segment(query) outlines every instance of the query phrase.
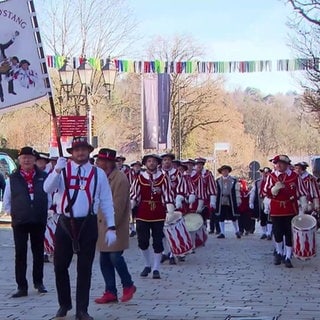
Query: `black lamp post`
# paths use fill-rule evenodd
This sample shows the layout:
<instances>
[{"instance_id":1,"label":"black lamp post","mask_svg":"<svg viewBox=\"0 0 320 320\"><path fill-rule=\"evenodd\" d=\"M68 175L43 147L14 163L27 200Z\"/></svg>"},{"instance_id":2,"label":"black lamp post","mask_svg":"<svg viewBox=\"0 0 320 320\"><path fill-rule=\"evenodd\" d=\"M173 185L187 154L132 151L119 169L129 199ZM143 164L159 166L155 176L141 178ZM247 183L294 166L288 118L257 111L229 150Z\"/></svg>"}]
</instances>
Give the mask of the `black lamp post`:
<instances>
[{"instance_id":1,"label":"black lamp post","mask_svg":"<svg viewBox=\"0 0 320 320\"><path fill-rule=\"evenodd\" d=\"M106 61L106 63L102 69L103 78L104 80L104 84L108 93L108 99L111 99L111 91L114 87L115 80L116 78L117 70L115 66L112 62L110 58L110 56Z\"/></svg>"}]
</instances>

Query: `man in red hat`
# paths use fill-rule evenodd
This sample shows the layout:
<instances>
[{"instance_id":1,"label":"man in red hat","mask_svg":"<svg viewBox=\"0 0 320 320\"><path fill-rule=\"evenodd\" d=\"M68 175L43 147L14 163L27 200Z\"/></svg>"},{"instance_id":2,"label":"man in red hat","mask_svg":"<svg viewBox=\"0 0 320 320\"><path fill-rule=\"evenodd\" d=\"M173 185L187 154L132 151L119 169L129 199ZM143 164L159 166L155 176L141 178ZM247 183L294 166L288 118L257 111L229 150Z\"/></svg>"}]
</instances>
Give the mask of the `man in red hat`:
<instances>
[{"instance_id":1,"label":"man in red hat","mask_svg":"<svg viewBox=\"0 0 320 320\"><path fill-rule=\"evenodd\" d=\"M102 213L98 211L98 238L97 247L100 252L100 267L105 283L105 293L99 298L95 299L95 302L100 304L114 302L118 301L116 284L115 271L119 274L123 288L123 294L120 301L125 302L131 300L136 290L123 255L124 250L129 247L129 225L128 223L131 212L130 195L130 186L127 178L124 173L117 169L116 164L116 151L108 148L99 149L96 162L98 167L102 169L107 175L112 193L115 213L115 225L117 237L116 242L111 245L105 244L105 236L108 225Z\"/></svg>"},{"instance_id":2,"label":"man in red hat","mask_svg":"<svg viewBox=\"0 0 320 320\"><path fill-rule=\"evenodd\" d=\"M230 175L232 168L228 165L222 165L217 171L222 175L217 180L217 197L216 212L219 219L220 228L221 232L218 236L219 240L225 238L225 220L231 220L234 228L236 237L239 239L242 237L239 231L238 219L239 215L238 209L241 204L240 186L238 181Z\"/></svg>"},{"instance_id":3,"label":"man in red hat","mask_svg":"<svg viewBox=\"0 0 320 320\"><path fill-rule=\"evenodd\" d=\"M168 176L162 173L158 168L161 162L161 158L154 154L148 154L143 157L142 164L146 167L146 171L140 174L131 187L130 196L131 194L131 208L137 207L136 225L138 241L138 245L142 252L145 260L145 267L140 274L141 277L147 277L153 270L153 279L160 279L160 274L159 270L162 253L164 249L162 240L164 235L163 232L164 222L166 218L166 211L168 220L174 213L174 196ZM153 237L153 246L154 256L152 269L151 253L149 249L150 235Z\"/></svg>"},{"instance_id":4,"label":"man in red hat","mask_svg":"<svg viewBox=\"0 0 320 320\"><path fill-rule=\"evenodd\" d=\"M114 212L112 194L108 180L104 171L91 165L89 161L90 155L94 148L88 142L86 137L75 137L72 142L72 146L66 150L72 155L69 162L63 157L58 158L55 168L49 175L44 184L44 190L50 194L56 191L57 214L60 214L55 235L54 266L58 299L60 307L56 315L57 318L64 317L72 307L70 280L68 270L74 253L77 254L76 320L92 320L93 318L88 314L89 296L92 268L98 234L97 214L99 208L104 217L107 225L105 240L110 247L116 240L116 236ZM65 170L66 180L65 182L61 171Z\"/></svg>"},{"instance_id":5,"label":"man in red hat","mask_svg":"<svg viewBox=\"0 0 320 320\"><path fill-rule=\"evenodd\" d=\"M33 283L35 288L40 293L46 293L47 291L43 284L43 269L44 261L43 257L44 249L44 237L47 219L48 203L48 196L43 190L43 183L47 176L45 172L37 168L36 163L37 153L32 147L24 147L20 149L18 159L19 163L19 167L8 179L3 198L3 205L4 211L11 214L14 241L15 245L15 275L18 288L17 292L12 295L13 299L28 295L28 283L26 278L27 264L27 249L28 239L30 235L31 248L33 255Z\"/></svg>"},{"instance_id":6,"label":"man in red hat","mask_svg":"<svg viewBox=\"0 0 320 320\"><path fill-rule=\"evenodd\" d=\"M270 160L275 165L275 169L268 175L264 187L263 192L266 197L263 202L266 206L266 211L269 212L272 219L276 253L274 257L274 265L280 265L283 255L285 258L285 266L288 268L292 268L291 258L292 254L292 236L291 221L293 217L299 213L298 200L300 201L301 211L305 212L307 208L307 200L306 202L307 191L300 176L290 169L290 165L291 161L287 155L279 155ZM283 238L285 238L285 250L283 250Z\"/></svg>"}]
</instances>

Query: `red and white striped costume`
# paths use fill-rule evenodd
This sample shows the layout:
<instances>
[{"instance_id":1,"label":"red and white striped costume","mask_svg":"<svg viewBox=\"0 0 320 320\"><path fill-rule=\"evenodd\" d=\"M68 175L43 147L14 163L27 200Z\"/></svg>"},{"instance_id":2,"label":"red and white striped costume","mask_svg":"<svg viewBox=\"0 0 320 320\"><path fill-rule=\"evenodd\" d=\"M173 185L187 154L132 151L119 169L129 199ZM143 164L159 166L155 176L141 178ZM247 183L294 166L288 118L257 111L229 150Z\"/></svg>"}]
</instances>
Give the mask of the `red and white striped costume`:
<instances>
[{"instance_id":1,"label":"red and white striped costume","mask_svg":"<svg viewBox=\"0 0 320 320\"><path fill-rule=\"evenodd\" d=\"M182 175L180 171L177 169L172 167L168 170L164 170L166 169L162 168L162 173L168 176L169 178L170 183L172 191L173 191L175 196L177 193L177 188L181 179Z\"/></svg>"},{"instance_id":2,"label":"red and white striped costume","mask_svg":"<svg viewBox=\"0 0 320 320\"><path fill-rule=\"evenodd\" d=\"M196 172L194 169L191 173L185 172L185 173L192 184L194 191L195 197L196 195L196 201L188 208L190 209L189 212L196 212L198 208L198 201L201 200L205 200L206 196L205 189L205 185L204 180L201 174Z\"/></svg>"},{"instance_id":3,"label":"red and white striped costume","mask_svg":"<svg viewBox=\"0 0 320 320\"><path fill-rule=\"evenodd\" d=\"M207 170L208 169L203 169L201 173L203 178L204 184L205 197L204 200L204 205L209 208L210 206L210 202L215 203L215 201L209 201L214 197L216 197L217 193L217 187L215 179L211 171Z\"/></svg>"},{"instance_id":4,"label":"red and white striped costume","mask_svg":"<svg viewBox=\"0 0 320 320\"><path fill-rule=\"evenodd\" d=\"M136 220L148 221L149 222L160 221L164 221L166 217L166 204L174 202L174 195L168 176L164 174L159 170L152 174L147 171L141 172L137 179L133 183L130 190L130 198L135 201L138 207L137 211Z\"/></svg>"},{"instance_id":5,"label":"red and white striped costume","mask_svg":"<svg viewBox=\"0 0 320 320\"><path fill-rule=\"evenodd\" d=\"M270 201L270 216L292 216L298 214L298 199L303 196L307 196L308 193L302 180L300 176L288 168L286 171L282 173L276 170L268 175L263 189L263 193ZM277 182L281 182L284 186L277 195L273 195L271 189L275 186Z\"/></svg>"},{"instance_id":6,"label":"red and white striped costume","mask_svg":"<svg viewBox=\"0 0 320 320\"><path fill-rule=\"evenodd\" d=\"M313 210L319 210L319 205L320 191L315 177L311 174L306 171L300 175L300 176L308 193L307 197L308 205L308 211L310 212Z\"/></svg>"}]
</instances>

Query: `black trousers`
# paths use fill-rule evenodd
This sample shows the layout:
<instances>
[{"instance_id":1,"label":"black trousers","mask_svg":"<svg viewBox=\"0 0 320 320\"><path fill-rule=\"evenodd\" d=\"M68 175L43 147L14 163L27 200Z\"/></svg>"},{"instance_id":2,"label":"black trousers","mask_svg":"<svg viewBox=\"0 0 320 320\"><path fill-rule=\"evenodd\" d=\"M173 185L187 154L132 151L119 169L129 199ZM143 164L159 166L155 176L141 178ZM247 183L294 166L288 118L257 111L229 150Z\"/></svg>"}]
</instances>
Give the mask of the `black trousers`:
<instances>
[{"instance_id":1,"label":"black trousers","mask_svg":"<svg viewBox=\"0 0 320 320\"><path fill-rule=\"evenodd\" d=\"M285 245L291 247L292 247L292 235L291 222L294 216L281 216L279 217L272 217L273 229L273 230L275 241L279 243L283 241L283 237L285 237Z\"/></svg>"},{"instance_id":2,"label":"black trousers","mask_svg":"<svg viewBox=\"0 0 320 320\"><path fill-rule=\"evenodd\" d=\"M219 216L218 218L213 210L212 210L210 214L210 231L212 232L216 231L217 235L218 234L221 232L219 222Z\"/></svg>"},{"instance_id":3,"label":"black trousers","mask_svg":"<svg viewBox=\"0 0 320 320\"><path fill-rule=\"evenodd\" d=\"M221 205L221 209L219 219L220 222L224 222L226 220L236 221L237 219L238 218L234 216L232 211L232 207L231 206Z\"/></svg>"},{"instance_id":4,"label":"black trousers","mask_svg":"<svg viewBox=\"0 0 320 320\"><path fill-rule=\"evenodd\" d=\"M3 99L4 97L3 89L2 84L2 76L0 73L0 99Z\"/></svg>"},{"instance_id":5,"label":"black trousers","mask_svg":"<svg viewBox=\"0 0 320 320\"><path fill-rule=\"evenodd\" d=\"M92 266L95 254L96 243L98 238L97 221L96 215L88 215L87 218L83 218L75 219L75 223L79 233L79 240L80 250L77 254L77 268L76 301L76 311L77 313L81 311L87 312L89 301L89 293L91 285ZM64 307L72 307L70 281L68 270L74 253L70 233L71 228L69 219L61 215L59 218L55 234L54 266L59 306Z\"/></svg>"},{"instance_id":6,"label":"black trousers","mask_svg":"<svg viewBox=\"0 0 320 320\"><path fill-rule=\"evenodd\" d=\"M33 283L35 286L43 284L43 271L44 261L43 257L44 249L44 241L45 225L41 224L21 224L13 227L13 232L15 247L15 275L17 284L19 289L24 290L28 290L28 283L26 278L27 264L27 258L28 240L30 235L31 250L33 257Z\"/></svg>"},{"instance_id":7,"label":"black trousers","mask_svg":"<svg viewBox=\"0 0 320 320\"><path fill-rule=\"evenodd\" d=\"M152 236L153 242L153 248L155 253L162 253L164 249L162 240L164 236L163 232L164 222L164 221L147 222L145 221L137 220L136 223L136 227L138 242L138 247L142 250L147 250L149 246L150 239L150 235Z\"/></svg>"}]
</instances>

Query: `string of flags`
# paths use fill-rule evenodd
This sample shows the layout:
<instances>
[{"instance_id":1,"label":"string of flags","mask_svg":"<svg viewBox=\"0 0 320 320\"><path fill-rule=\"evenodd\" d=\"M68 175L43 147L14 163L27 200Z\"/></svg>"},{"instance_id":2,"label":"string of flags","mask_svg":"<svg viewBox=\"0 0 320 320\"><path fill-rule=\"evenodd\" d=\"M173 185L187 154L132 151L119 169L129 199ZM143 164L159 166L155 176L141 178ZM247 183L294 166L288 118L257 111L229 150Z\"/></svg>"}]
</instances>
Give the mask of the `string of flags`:
<instances>
[{"instance_id":1,"label":"string of flags","mask_svg":"<svg viewBox=\"0 0 320 320\"><path fill-rule=\"evenodd\" d=\"M197 73L247 73L260 72L283 71L293 71L317 69L318 70L320 66L320 59L312 59L299 58L295 59L263 60L239 61L164 61L158 60L146 61L128 60L112 59L109 61L113 62L118 72L123 73L184 73L188 74ZM54 55L49 55L46 57L48 67L58 69L62 67L65 60L64 56ZM107 61L107 59L93 58L87 58L88 63L96 70L100 71ZM85 59L84 57L74 57L69 60L75 68L79 67Z\"/></svg>"}]
</instances>

